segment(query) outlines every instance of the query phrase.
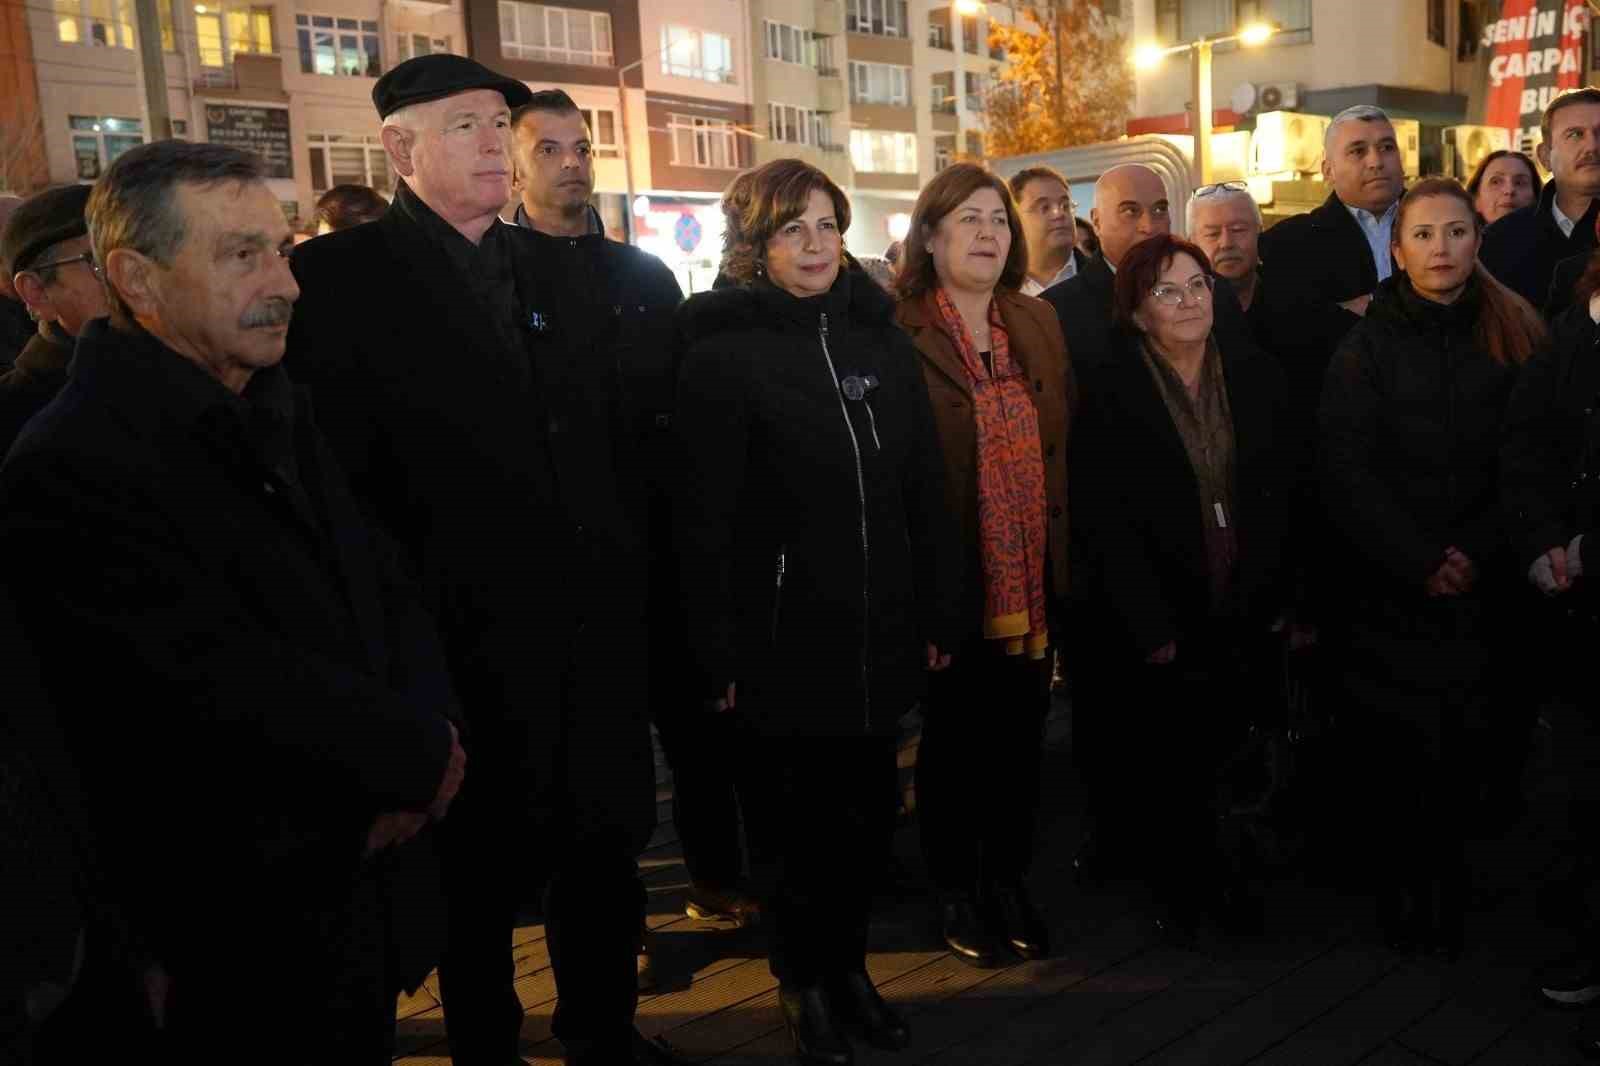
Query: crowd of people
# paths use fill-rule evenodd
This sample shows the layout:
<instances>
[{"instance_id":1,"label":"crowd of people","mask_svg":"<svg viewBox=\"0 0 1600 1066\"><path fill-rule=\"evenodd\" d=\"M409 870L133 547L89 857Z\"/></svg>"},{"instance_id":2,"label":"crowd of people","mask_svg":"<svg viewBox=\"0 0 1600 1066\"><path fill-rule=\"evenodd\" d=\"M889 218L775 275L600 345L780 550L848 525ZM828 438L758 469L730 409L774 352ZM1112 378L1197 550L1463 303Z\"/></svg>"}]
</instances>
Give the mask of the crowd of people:
<instances>
[{"instance_id":1,"label":"crowd of people","mask_svg":"<svg viewBox=\"0 0 1600 1066\"><path fill-rule=\"evenodd\" d=\"M0 867L25 871L1 933L0 1045L40 1064L92 1061L105 1039L170 1062L381 1062L393 1053L395 999L436 968L452 1058L461 1066L521 1061L511 933L525 908L542 912L559 999L551 1026L572 1066L678 1061L633 1026L646 949L639 859L655 824L652 725L671 766L691 917L765 928L782 1016L802 1063L851 1064L856 1041L895 1051L914 1036L866 973L871 904L897 819L896 749L903 718L921 708L915 805L938 937L972 966L1048 957L1057 946L1030 889L1053 662L1070 688L1073 754L1087 797L1078 873L1140 880L1168 936L1260 926L1259 887L1221 832L1241 746L1284 721L1286 663L1318 656L1316 706L1359 750L1379 924L1390 946L1454 957L1464 948L1469 836L1483 812L1513 812L1536 713L1560 688L1512 668L1597 622L1583 551L1599 503L1600 89L1572 91L1548 105L1538 159L1496 152L1472 178L1405 181L1393 124L1368 105L1335 116L1325 138L1326 204L1268 229L1243 183L1208 184L1177 205L1155 171L1123 164L1098 178L1085 232L1066 178L1040 165L1005 179L972 162L947 166L919 194L904 243L873 265L846 252L850 199L816 166L783 158L738 175L723 195L726 235L717 287L686 299L661 262L608 236L594 207L590 130L566 93L532 90L460 56L402 62L372 93L397 186L393 202L344 186L319 202L315 238L297 242L251 154L173 140L129 150L99 180L4 205L0 304L15 366L0 381L0 586L9 684L0 750ZM242 1037L236 1012L293 986L292 1046ZM1600 978L1587 971L1544 991L1563 1003L1600 999Z\"/></svg>"}]
</instances>

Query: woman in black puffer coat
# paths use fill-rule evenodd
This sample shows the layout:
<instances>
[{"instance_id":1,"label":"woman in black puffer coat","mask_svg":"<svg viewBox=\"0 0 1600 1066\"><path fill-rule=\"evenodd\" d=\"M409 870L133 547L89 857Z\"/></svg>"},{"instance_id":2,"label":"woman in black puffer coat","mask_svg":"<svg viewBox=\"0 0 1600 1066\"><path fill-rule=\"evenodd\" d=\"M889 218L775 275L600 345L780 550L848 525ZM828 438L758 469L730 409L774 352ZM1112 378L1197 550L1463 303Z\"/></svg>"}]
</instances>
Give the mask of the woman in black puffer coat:
<instances>
[{"instance_id":1,"label":"woman in black puffer coat","mask_svg":"<svg viewBox=\"0 0 1600 1066\"><path fill-rule=\"evenodd\" d=\"M723 199L728 225L721 288L689 299L680 313L686 347L676 408L684 484L674 507L696 669L709 712L738 715L752 736L749 758L768 785L751 819L752 853L770 855L778 868L769 903L772 969L780 984L781 1007L803 1062L848 1063L853 1053L838 1022L853 1020L876 1046L902 1047L910 1037L904 1023L880 1000L865 972L866 932L874 872L887 856L893 829L897 723L921 696L926 672L947 665L953 612L946 575L957 574L956 533L944 499L943 464L916 350L892 320L893 304L871 277L846 266L841 238L850 218L845 196L821 171L797 160L779 160L737 179Z\"/></svg>"},{"instance_id":2,"label":"woman in black puffer coat","mask_svg":"<svg viewBox=\"0 0 1600 1066\"><path fill-rule=\"evenodd\" d=\"M1393 228L1394 254L1403 271L1380 284L1363 321L1347 336L1330 366L1322 401L1320 427L1328 510L1343 537L1344 615L1334 635L1351 716L1367 736L1361 751L1373 763L1352 768L1350 799L1371 805L1374 864L1381 891L1380 917L1390 942L1459 953L1467 878L1463 844L1482 771L1491 716L1505 703L1520 582L1505 533L1497 477L1502 422L1518 369L1543 336L1535 311L1476 266L1480 227L1469 196L1451 179L1426 179L1402 199Z\"/></svg>"}]
</instances>

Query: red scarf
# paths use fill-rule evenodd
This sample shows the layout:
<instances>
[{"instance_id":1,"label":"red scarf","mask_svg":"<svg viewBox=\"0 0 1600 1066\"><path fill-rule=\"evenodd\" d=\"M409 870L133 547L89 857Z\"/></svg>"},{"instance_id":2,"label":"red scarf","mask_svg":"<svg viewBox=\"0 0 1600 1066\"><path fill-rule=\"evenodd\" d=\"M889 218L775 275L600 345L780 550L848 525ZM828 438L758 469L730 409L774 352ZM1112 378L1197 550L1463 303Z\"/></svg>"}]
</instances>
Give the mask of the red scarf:
<instances>
[{"instance_id":1,"label":"red scarf","mask_svg":"<svg viewBox=\"0 0 1600 1066\"><path fill-rule=\"evenodd\" d=\"M996 301L989 303L992 372L983 362L954 303L941 286L927 296L935 321L958 350L972 387L977 439L977 487L981 561L985 588L984 637L1004 641L1006 654L1042 659L1048 646L1044 572L1047 537L1045 473L1037 414L1022 367L1011 356L1008 337Z\"/></svg>"}]
</instances>

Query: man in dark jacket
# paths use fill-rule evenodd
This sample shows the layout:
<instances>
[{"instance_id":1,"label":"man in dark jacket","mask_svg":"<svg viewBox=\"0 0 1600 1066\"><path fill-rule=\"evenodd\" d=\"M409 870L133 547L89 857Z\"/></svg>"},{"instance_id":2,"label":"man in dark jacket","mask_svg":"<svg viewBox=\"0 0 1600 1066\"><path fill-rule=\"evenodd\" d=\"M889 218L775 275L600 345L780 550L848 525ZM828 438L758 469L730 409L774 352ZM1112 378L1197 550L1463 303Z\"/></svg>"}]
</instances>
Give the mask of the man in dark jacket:
<instances>
[{"instance_id":1,"label":"man in dark jacket","mask_svg":"<svg viewBox=\"0 0 1600 1066\"><path fill-rule=\"evenodd\" d=\"M616 336L642 338L648 315L637 300L615 304L608 322L596 322L570 294L582 284L535 234L497 219L511 192L510 111L530 98L528 88L460 56L434 55L404 62L374 85L386 151L403 182L383 219L301 244L293 263L303 294L290 334L291 365L313 387L331 438L365 504L396 534L419 570L440 622L467 720L474 775L443 838L451 930L439 976L453 1056L458 1066L514 1062L523 1012L512 982L511 934L518 906L545 885L548 940L560 998L552 1025L571 1063L622 1064L655 1054L633 1030L640 901L634 865L654 825L654 770L648 728L643 540L622 474L627 447L618 422L626 405L616 361L606 357Z\"/></svg>"},{"instance_id":2,"label":"man in dark jacket","mask_svg":"<svg viewBox=\"0 0 1600 1066\"><path fill-rule=\"evenodd\" d=\"M113 318L92 323L78 343L73 379L18 439L0 474L0 549L18 561L5 577L38 648L69 751L81 770L107 878L139 945L150 1009L167 1040L163 1061L194 1062L276 1060L283 1049L240 1042L230 1026L238 1001L304 988L288 1039L306 1062L377 1062L391 1054L396 991L419 984L433 964L439 936L430 820L443 817L463 776L466 757L455 740L454 697L434 630L363 520L301 397L278 366L296 287L285 258L292 238L256 156L219 146L163 141L126 152L94 187L92 236L109 285ZM222 930L247 912L258 935L244 968Z\"/></svg>"},{"instance_id":3,"label":"man in dark jacket","mask_svg":"<svg viewBox=\"0 0 1600 1066\"><path fill-rule=\"evenodd\" d=\"M1537 150L1540 162L1553 174L1536 203L1504 217L1485 230L1480 257L1485 267L1498 279L1537 308L1549 306L1554 313L1564 308L1571 294L1552 292L1551 282L1560 260L1586 254L1596 246L1595 224L1600 209L1600 139L1600 89L1585 88L1556 97L1546 109L1541 121L1542 141Z\"/></svg>"},{"instance_id":4,"label":"man in dark jacket","mask_svg":"<svg viewBox=\"0 0 1600 1066\"><path fill-rule=\"evenodd\" d=\"M0 377L0 454L7 450L24 424L56 395L65 382L75 340L89 321L107 315L105 292L92 254L84 212L91 186L69 185L39 193L14 212L0 237L0 260L11 264L14 288L38 322L37 333L19 353L14 368Z\"/></svg>"},{"instance_id":5,"label":"man in dark jacket","mask_svg":"<svg viewBox=\"0 0 1600 1066\"><path fill-rule=\"evenodd\" d=\"M595 337L591 357L617 365L624 397L623 428L630 502L642 508L638 516L648 531L651 710L673 772L673 813L691 880L688 914L743 924L758 917L755 902L739 889L743 864L737 795L727 768L737 760L734 723L725 717L705 715L682 675L684 647L676 555L672 552L669 484L676 450L670 429L677 345L673 316L683 296L674 276L658 258L607 237L591 201L593 190L591 135L581 111L563 90L541 90L512 115L518 203L514 222L534 235L539 254L561 264L555 273L568 284L558 300Z\"/></svg>"},{"instance_id":6,"label":"man in dark jacket","mask_svg":"<svg viewBox=\"0 0 1600 1066\"><path fill-rule=\"evenodd\" d=\"M1029 257L1027 274L1019 290L1023 295L1038 296L1046 290L1075 276L1087 266L1089 255L1077 247L1076 209L1065 177L1051 167L1040 165L1026 168L1011 177L1009 184L1023 226Z\"/></svg>"}]
</instances>

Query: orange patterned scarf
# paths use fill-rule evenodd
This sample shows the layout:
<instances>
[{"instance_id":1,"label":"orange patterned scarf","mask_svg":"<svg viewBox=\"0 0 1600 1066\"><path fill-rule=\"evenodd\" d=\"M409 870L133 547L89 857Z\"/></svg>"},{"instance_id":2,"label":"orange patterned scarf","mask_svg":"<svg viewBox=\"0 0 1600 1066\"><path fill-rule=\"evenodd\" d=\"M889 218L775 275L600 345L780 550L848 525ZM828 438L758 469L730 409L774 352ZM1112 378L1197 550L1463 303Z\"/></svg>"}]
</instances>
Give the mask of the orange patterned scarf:
<instances>
[{"instance_id":1,"label":"orange patterned scarf","mask_svg":"<svg viewBox=\"0 0 1600 1066\"><path fill-rule=\"evenodd\" d=\"M958 350L972 386L977 438L977 486L981 560L985 587L984 635L988 639L1004 640L1006 654L1042 659L1048 646L1044 572L1047 537L1045 473L1037 414L1022 367L1012 358L997 302L990 302L991 370L983 363L953 302L941 286L928 295L934 319Z\"/></svg>"}]
</instances>

